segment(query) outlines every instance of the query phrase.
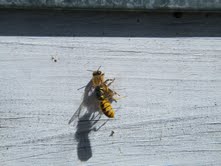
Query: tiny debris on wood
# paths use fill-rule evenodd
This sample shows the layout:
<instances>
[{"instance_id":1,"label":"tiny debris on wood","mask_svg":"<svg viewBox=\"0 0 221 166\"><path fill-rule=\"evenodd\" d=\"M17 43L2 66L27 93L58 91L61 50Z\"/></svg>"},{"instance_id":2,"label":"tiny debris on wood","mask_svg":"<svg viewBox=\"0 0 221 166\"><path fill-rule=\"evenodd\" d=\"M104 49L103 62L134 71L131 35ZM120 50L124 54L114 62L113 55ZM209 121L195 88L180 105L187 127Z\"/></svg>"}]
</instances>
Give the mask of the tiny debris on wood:
<instances>
[{"instance_id":1,"label":"tiny debris on wood","mask_svg":"<svg viewBox=\"0 0 221 166\"><path fill-rule=\"evenodd\" d=\"M109 134L110 137L113 136L115 132L112 130L110 136Z\"/></svg>"},{"instance_id":2,"label":"tiny debris on wood","mask_svg":"<svg viewBox=\"0 0 221 166\"><path fill-rule=\"evenodd\" d=\"M58 58L54 56L52 56L51 59L53 62L57 62L58 60Z\"/></svg>"}]
</instances>

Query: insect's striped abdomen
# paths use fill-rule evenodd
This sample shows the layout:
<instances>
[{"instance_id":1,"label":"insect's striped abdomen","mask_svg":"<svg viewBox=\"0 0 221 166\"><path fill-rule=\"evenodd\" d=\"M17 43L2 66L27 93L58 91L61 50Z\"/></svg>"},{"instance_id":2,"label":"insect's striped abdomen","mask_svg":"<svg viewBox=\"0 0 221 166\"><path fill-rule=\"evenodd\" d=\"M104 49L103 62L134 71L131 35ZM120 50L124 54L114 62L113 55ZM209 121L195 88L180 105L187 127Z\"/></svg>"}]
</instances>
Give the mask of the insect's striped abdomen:
<instances>
[{"instance_id":1,"label":"insect's striped abdomen","mask_svg":"<svg viewBox=\"0 0 221 166\"><path fill-rule=\"evenodd\" d=\"M114 118L115 111L113 109L111 105L111 104L108 99L103 99L105 100L100 101L100 107L102 111L106 116L110 118Z\"/></svg>"}]
</instances>

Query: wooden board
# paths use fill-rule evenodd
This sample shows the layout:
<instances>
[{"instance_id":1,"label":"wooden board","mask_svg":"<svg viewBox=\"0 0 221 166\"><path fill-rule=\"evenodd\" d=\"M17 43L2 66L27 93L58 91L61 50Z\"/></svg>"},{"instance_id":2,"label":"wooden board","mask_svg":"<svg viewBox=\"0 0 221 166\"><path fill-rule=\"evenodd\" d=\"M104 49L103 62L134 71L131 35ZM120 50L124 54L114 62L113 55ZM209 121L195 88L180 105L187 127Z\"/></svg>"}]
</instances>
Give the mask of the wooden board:
<instances>
[{"instance_id":1,"label":"wooden board","mask_svg":"<svg viewBox=\"0 0 221 166\"><path fill-rule=\"evenodd\" d=\"M79 9L102 10L117 10L148 11L148 10L153 11L172 11L176 10L181 11L220 11L221 7L221 5L220 1L215 0L211 0L207 2L201 1L184 0L180 1L174 0L166 0L168 1L162 0L153 1L147 0L138 1L124 0L101 0L103 1L95 0L91 1L79 0L61 0L57 1L53 0L48 1L42 0L35 1L25 0L1 0L0 3L0 7L3 8L10 8L33 9L40 9L45 8L57 10L55 9L70 9L75 10Z\"/></svg>"},{"instance_id":2,"label":"wooden board","mask_svg":"<svg viewBox=\"0 0 221 166\"><path fill-rule=\"evenodd\" d=\"M221 165L221 116L220 112L221 94L221 37L138 37L100 37L37 36L25 36L1 35L0 40L0 141L0 163L5 166L56 165ZM87 84L91 78L91 73L85 70L96 70L100 65L107 78L117 78L112 87L123 96L128 96L112 104L116 111L116 119L107 121L107 117L103 116L98 120L90 120L91 114L82 114L84 121L80 122L75 121L68 125L69 121L82 102L83 89L78 91L77 89ZM51 58L55 57L56 62Z\"/></svg>"}]
</instances>

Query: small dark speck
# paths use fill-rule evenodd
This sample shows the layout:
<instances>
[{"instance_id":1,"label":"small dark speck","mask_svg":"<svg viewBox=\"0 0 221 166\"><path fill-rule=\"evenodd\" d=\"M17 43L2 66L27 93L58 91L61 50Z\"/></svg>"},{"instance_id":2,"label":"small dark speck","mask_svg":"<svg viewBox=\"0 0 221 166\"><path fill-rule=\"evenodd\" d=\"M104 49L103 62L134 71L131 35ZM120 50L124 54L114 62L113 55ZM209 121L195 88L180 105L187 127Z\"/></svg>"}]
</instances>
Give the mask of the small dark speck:
<instances>
[{"instance_id":1,"label":"small dark speck","mask_svg":"<svg viewBox=\"0 0 221 166\"><path fill-rule=\"evenodd\" d=\"M51 58L53 62L57 62L57 58L56 58L52 56L52 58Z\"/></svg>"},{"instance_id":2,"label":"small dark speck","mask_svg":"<svg viewBox=\"0 0 221 166\"><path fill-rule=\"evenodd\" d=\"M140 19L137 19L137 23L141 22L140 21Z\"/></svg>"},{"instance_id":3,"label":"small dark speck","mask_svg":"<svg viewBox=\"0 0 221 166\"><path fill-rule=\"evenodd\" d=\"M214 105L217 106L217 103L215 101Z\"/></svg>"},{"instance_id":4,"label":"small dark speck","mask_svg":"<svg viewBox=\"0 0 221 166\"><path fill-rule=\"evenodd\" d=\"M8 146L6 149L8 150Z\"/></svg>"},{"instance_id":5,"label":"small dark speck","mask_svg":"<svg viewBox=\"0 0 221 166\"><path fill-rule=\"evenodd\" d=\"M115 132L112 130L110 136L113 136Z\"/></svg>"},{"instance_id":6,"label":"small dark speck","mask_svg":"<svg viewBox=\"0 0 221 166\"><path fill-rule=\"evenodd\" d=\"M182 12L174 12L173 15L175 18L182 18L183 14Z\"/></svg>"}]
</instances>

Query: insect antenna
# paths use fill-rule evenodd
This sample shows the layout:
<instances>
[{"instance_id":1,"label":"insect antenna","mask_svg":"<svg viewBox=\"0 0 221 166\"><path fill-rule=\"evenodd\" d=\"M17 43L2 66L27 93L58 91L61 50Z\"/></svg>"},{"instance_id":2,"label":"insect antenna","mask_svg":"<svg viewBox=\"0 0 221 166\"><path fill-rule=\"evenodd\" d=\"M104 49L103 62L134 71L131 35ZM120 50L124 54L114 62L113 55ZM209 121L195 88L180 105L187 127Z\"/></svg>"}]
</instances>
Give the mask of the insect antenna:
<instances>
[{"instance_id":1,"label":"insect antenna","mask_svg":"<svg viewBox=\"0 0 221 166\"><path fill-rule=\"evenodd\" d=\"M79 90L87 86L84 86L77 89L78 90Z\"/></svg>"},{"instance_id":2,"label":"insect antenna","mask_svg":"<svg viewBox=\"0 0 221 166\"><path fill-rule=\"evenodd\" d=\"M87 71L94 72L93 70L85 70ZM101 67L100 65L98 69L97 70L98 72Z\"/></svg>"},{"instance_id":3,"label":"insect antenna","mask_svg":"<svg viewBox=\"0 0 221 166\"><path fill-rule=\"evenodd\" d=\"M116 88L113 90L126 90L126 88Z\"/></svg>"},{"instance_id":4,"label":"insect antenna","mask_svg":"<svg viewBox=\"0 0 221 166\"><path fill-rule=\"evenodd\" d=\"M98 72L101 67L100 65L98 69L97 70Z\"/></svg>"},{"instance_id":5,"label":"insect antenna","mask_svg":"<svg viewBox=\"0 0 221 166\"><path fill-rule=\"evenodd\" d=\"M86 70L92 72L94 71L92 70Z\"/></svg>"}]
</instances>

